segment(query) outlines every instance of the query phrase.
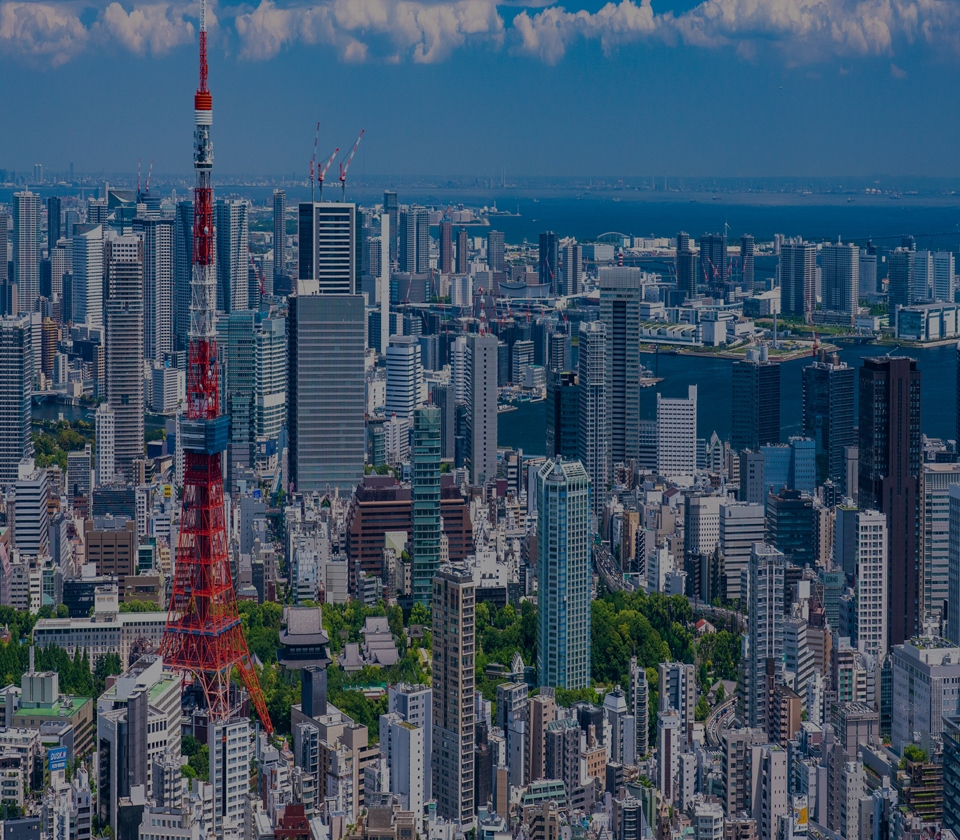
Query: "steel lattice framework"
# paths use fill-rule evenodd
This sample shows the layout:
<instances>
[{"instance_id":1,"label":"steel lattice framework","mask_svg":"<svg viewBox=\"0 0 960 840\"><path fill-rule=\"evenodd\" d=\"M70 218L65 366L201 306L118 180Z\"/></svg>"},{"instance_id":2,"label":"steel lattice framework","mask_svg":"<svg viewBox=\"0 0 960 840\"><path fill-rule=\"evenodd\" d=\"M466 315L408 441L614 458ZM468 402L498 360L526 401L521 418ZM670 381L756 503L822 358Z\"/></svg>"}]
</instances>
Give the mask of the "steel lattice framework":
<instances>
[{"instance_id":1,"label":"steel lattice framework","mask_svg":"<svg viewBox=\"0 0 960 840\"><path fill-rule=\"evenodd\" d=\"M230 699L230 678L235 667L267 732L273 729L242 629L229 565L225 518L222 464L228 436L228 418L220 416L218 359L215 328L216 283L213 270L212 97L207 86L207 65L205 3L201 2L200 31L200 84L195 96L194 164L197 178L194 194L193 261L187 417L181 421L180 436L184 453L184 487L173 591L160 652L167 667L183 672L203 693L211 722L227 720L234 714Z\"/></svg>"}]
</instances>

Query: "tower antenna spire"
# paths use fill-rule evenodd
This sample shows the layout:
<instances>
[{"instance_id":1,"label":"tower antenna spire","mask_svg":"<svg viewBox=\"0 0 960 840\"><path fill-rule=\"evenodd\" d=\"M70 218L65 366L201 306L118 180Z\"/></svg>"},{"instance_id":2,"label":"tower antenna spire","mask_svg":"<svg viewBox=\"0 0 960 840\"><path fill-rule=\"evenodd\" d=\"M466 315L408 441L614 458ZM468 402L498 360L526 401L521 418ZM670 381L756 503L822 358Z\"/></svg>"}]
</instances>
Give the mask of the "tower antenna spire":
<instances>
[{"instance_id":1,"label":"tower antenna spire","mask_svg":"<svg viewBox=\"0 0 960 840\"><path fill-rule=\"evenodd\" d=\"M272 726L243 633L228 558L222 467L228 436L228 417L221 416L219 396L219 362L215 330L216 284L213 268L212 97L208 89L208 77L205 0L200 1L199 84L195 97L194 162L195 172L190 330L186 417L179 424L184 456L184 485L172 596L160 653L171 670L182 672L202 697L210 722L223 722L233 717L237 707L236 696L231 691L231 672L236 668L265 729L272 733Z\"/></svg>"}]
</instances>

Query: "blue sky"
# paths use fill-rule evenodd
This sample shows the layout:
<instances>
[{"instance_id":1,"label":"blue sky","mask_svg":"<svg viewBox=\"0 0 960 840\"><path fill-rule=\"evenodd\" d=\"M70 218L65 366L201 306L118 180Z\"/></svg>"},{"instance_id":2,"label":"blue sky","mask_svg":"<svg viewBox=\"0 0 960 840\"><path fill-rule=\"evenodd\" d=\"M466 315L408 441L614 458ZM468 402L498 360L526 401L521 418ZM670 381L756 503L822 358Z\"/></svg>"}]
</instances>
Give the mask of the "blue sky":
<instances>
[{"instance_id":1,"label":"blue sky","mask_svg":"<svg viewBox=\"0 0 960 840\"><path fill-rule=\"evenodd\" d=\"M951 0L628 0L604 5L593 0L531 7L484 0L224 0L211 6L211 87L214 95L216 168L223 173L304 173L311 152L316 121L321 120L320 152L349 148L361 127L367 131L354 167L357 173L406 176L493 176L504 167L509 175L714 175L723 176L885 174L960 176L960 111L954 103L960 77L960 4ZM0 135L0 167L25 168L38 161L54 171L73 161L78 171L133 171L138 157L154 161L158 172L189 172L192 92L196 85L196 2L95 2L91 0L0 1L0 72L5 130Z\"/></svg>"}]
</instances>

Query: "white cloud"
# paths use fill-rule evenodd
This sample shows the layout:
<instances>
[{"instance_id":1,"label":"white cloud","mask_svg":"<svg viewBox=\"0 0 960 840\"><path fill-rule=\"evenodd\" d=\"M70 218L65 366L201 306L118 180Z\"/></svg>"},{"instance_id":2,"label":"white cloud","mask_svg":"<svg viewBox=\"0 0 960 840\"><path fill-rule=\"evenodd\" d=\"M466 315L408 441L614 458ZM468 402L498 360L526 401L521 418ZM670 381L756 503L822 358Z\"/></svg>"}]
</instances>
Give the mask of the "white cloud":
<instances>
[{"instance_id":1,"label":"white cloud","mask_svg":"<svg viewBox=\"0 0 960 840\"><path fill-rule=\"evenodd\" d=\"M513 25L519 38L519 52L536 56L549 63L555 63L562 58L569 43L576 38L596 39L600 42L604 53L608 55L618 46L647 37L656 31L662 18L655 17L650 0L642 0L639 5L630 0L621 0L620 4L608 3L594 14L585 11L569 12L561 7L549 7L533 15L523 11L514 18Z\"/></svg>"},{"instance_id":2,"label":"white cloud","mask_svg":"<svg viewBox=\"0 0 960 840\"><path fill-rule=\"evenodd\" d=\"M167 3L158 3L138 6L127 12L119 2L111 2L103 12L99 27L104 37L118 41L121 45L137 55L143 55L148 52L155 54L164 53L182 44L192 42L195 36L194 25L184 18L184 8Z\"/></svg>"},{"instance_id":3,"label":"white cloud","mask_svg":"<svg viewBox=\"0 0 960 840\"><path fill-rule=\"evenodd\" d=\"M8 2L0 4L0 56L7 55L38 60L57 66L67 62L85 47L89 36L88 31L73 11L62 4L27 2Z\"/></svg>"},{"instance_id":4,"label":"white cloud","mask_svg":"<svg viewBox=\"0 0 960 840\"><path fill-rule=\"evenodd\" d=\"M490 40L501 43L505 27L493 0L462 0L432 3L397 0L336 0L304 6L280 6L271 0L262 0L255 10L237 16L235 26L241 42L241 56L251 59L269 58L296 41L334 47L345 60L360 61L368 59L370 51L369 39L387 40L400 55L416 62L429 63L446 59L453 50L466 44L468 40Z\"/></svg>"},{"instance_id":5,"label":"white cloud","mask_svg":"<svg viewBox=\"0 0 960 840\"><path fill-rule=\"evenodd\" d=\"M241 58L263 61L298 43L330 49L344 61L440 62L457 49L481 43L498 50L509 38L513 51L551 64L560 61L574 42L595 42L607 56L623 48L648 42L705 49L730 48L741 58L749 61L773 49L793 64L877 56L892 59L912 44L960 56L960 4L955 0L704 0L684 13L655 12L651 0L612 0L595 12L549 4L549 0L250 0L246 6L226 6L225 40L236 39ZM136 55L161 54L194 40L199 0L57 0L20 2L0 0L0 56L27 57L53 66L68 61L90 45L114 43ZM85 26L76 12L92 2L99 11L93 24ZM517 5L526 6L506 25L499 9ZM216 25L216 0L208 0L208 28Z\"/></svg>"}]
</instances>

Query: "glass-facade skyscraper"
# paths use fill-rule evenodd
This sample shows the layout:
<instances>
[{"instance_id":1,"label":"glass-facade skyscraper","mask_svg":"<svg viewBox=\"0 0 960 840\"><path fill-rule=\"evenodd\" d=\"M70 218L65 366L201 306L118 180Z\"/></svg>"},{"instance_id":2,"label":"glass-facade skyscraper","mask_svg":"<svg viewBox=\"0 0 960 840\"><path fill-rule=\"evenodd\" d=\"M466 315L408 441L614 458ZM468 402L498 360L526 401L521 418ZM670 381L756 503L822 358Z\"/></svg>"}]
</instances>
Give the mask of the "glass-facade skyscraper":
<instances>
[{"instance_id":1,"label":"glass-facade skyscraper","mask_svg":"<svg viewBox=\"0 0 960 840\"><path fill-rule=\"evenodd\" d=\"M538 604L537 663L538 682L541 687L582 688L590 685L591 668L590 621L590 503L591 489L589 476L580 461L547 460L537 475L538 510L537 545Z\"/></svg>"}]
</instances>

